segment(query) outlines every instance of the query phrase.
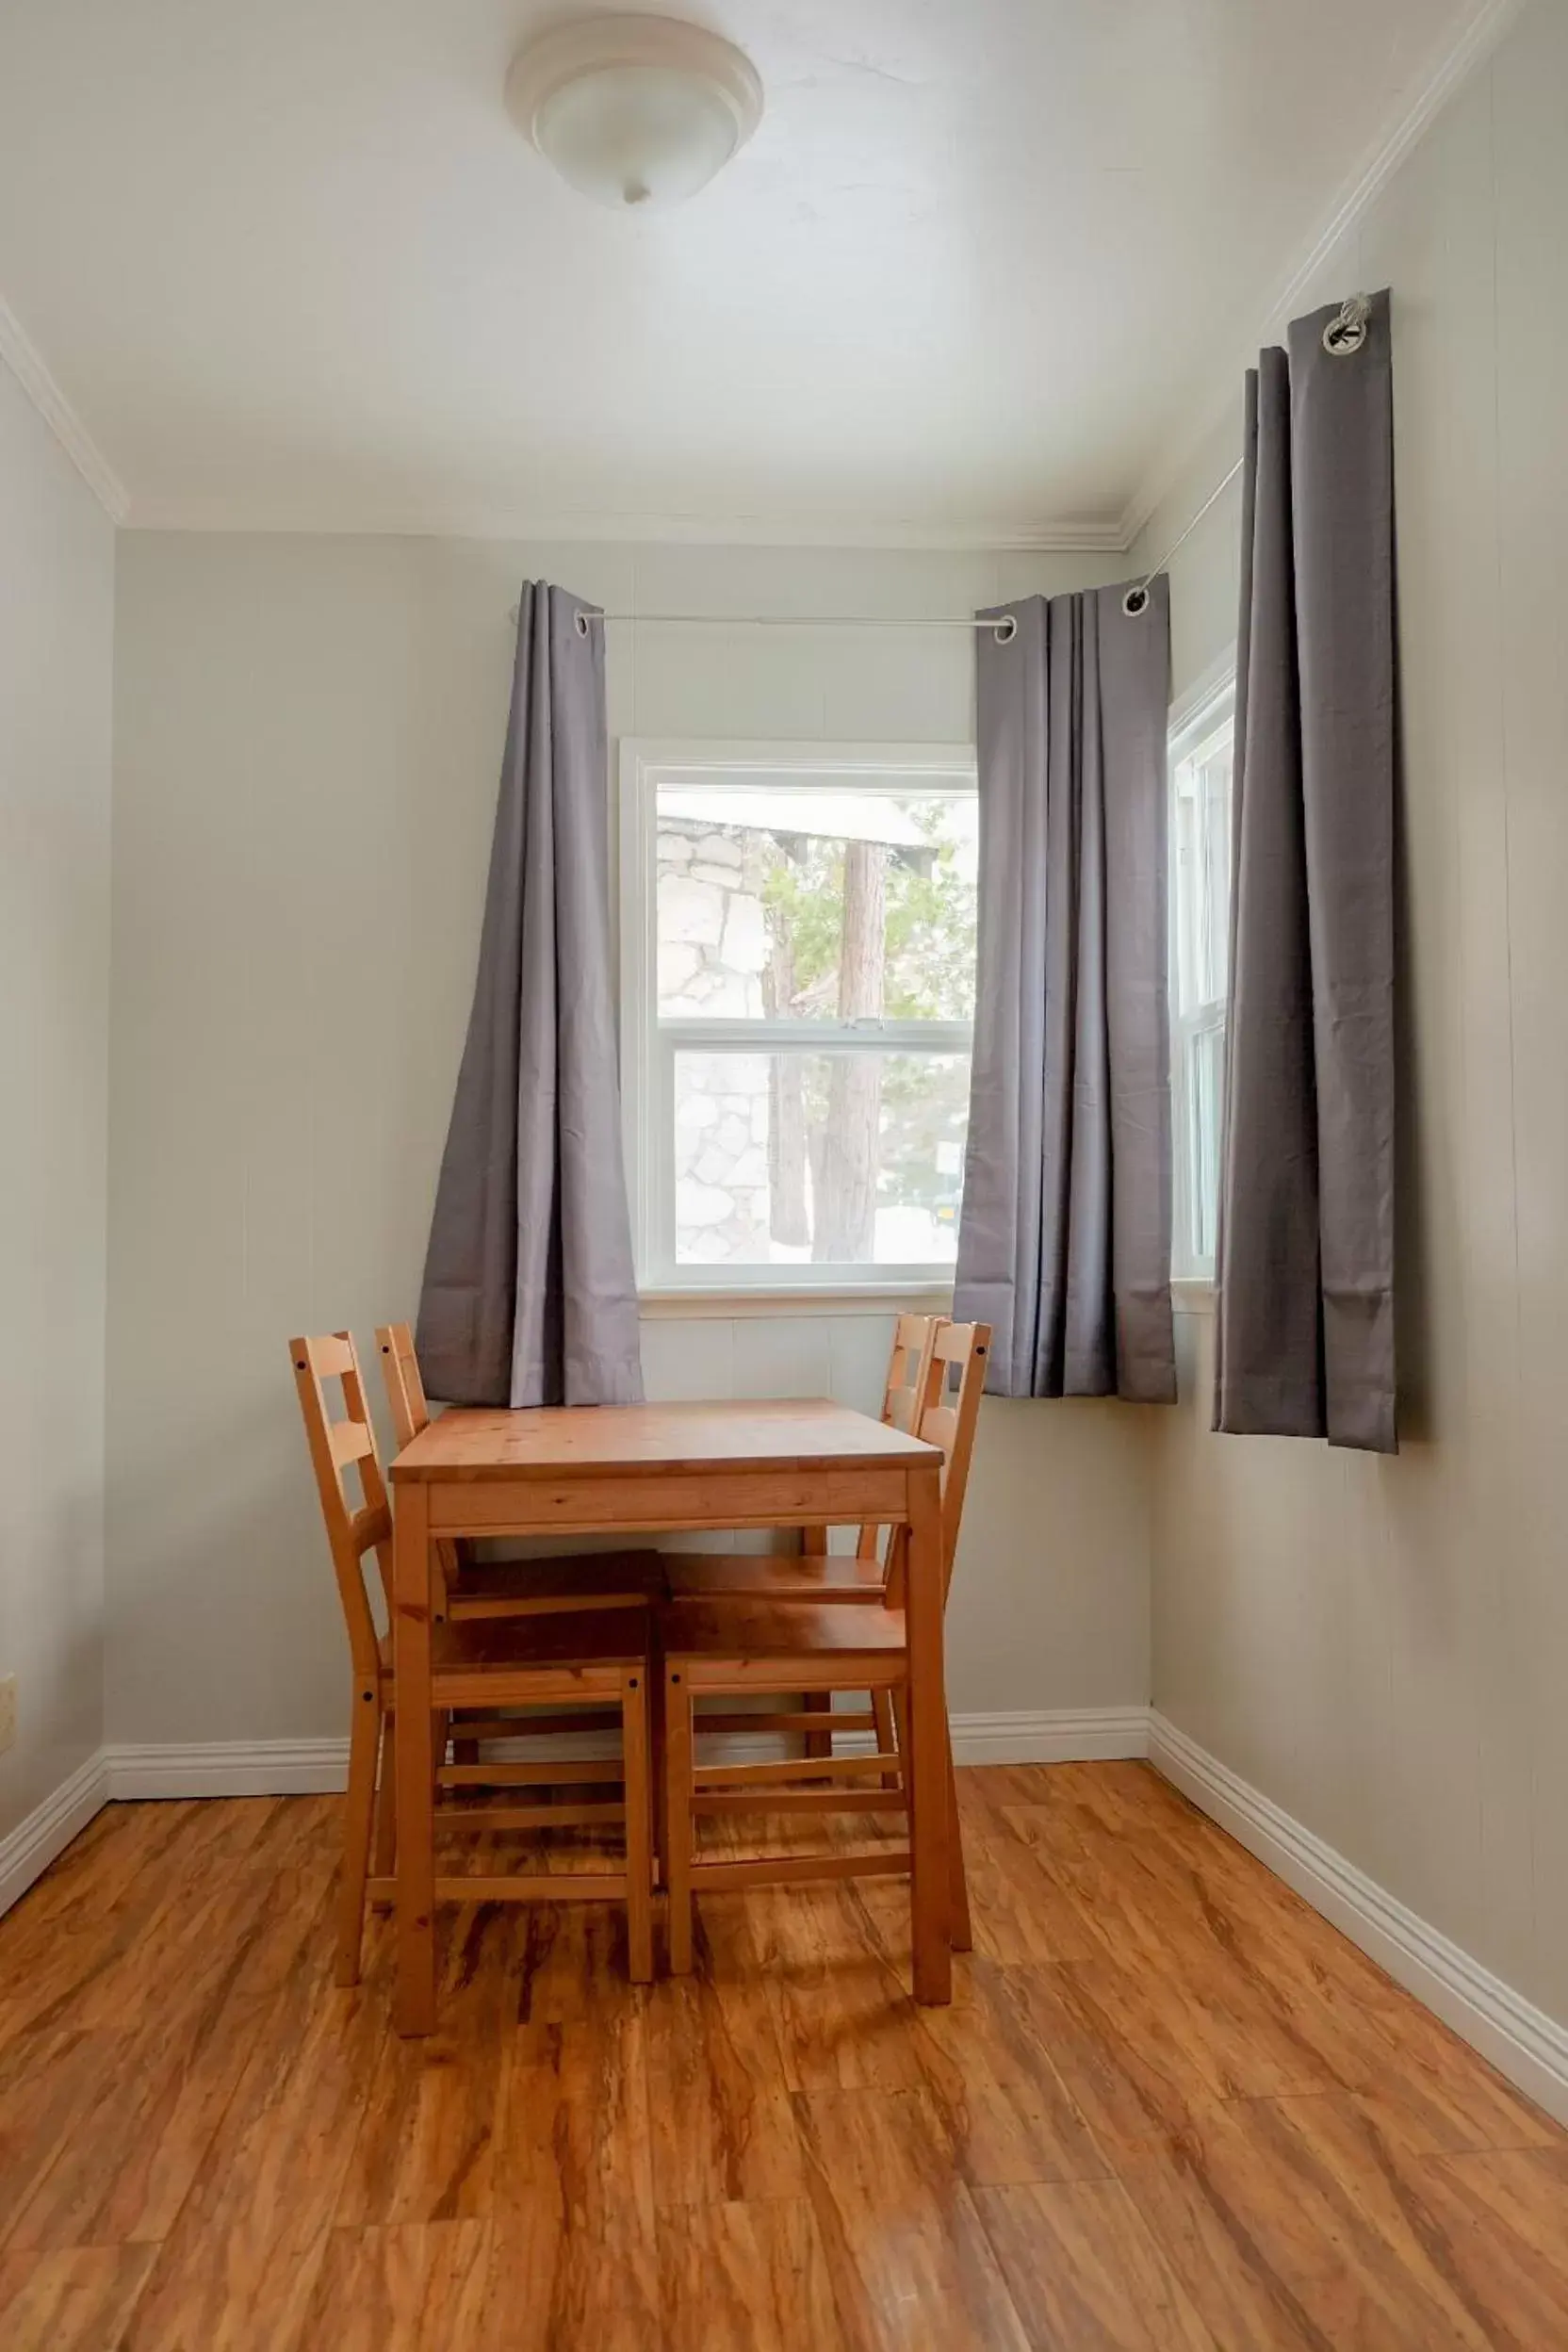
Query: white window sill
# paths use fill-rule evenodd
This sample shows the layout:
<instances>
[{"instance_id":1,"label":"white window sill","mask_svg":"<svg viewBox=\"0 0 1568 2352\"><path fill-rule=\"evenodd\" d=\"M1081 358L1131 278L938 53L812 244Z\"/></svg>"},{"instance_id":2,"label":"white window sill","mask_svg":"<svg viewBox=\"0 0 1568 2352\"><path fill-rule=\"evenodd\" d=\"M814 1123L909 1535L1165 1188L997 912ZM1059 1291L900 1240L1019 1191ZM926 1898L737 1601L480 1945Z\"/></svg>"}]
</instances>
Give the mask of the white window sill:
<instances>
[{"instance_id":1,"label":"white window sill","mask_svg":"<svg viewBox=\"0 0 1568 2352\"><path fill-rule=\"evenodd\" d=\"M928 1285L848 1283L829 1286L792 1285L776 1289L683 1286L642 1289L639 1294L639 1312L642 1319L736 1319L760 1317L848 1315L903 1312L951 1315L953 1300L952 1287L939 1283ZM1215 1287L1211 1278L1177 1278L1169 1285L1175 1312L1211 1316L1215 1309Z\"/></svg>"},{"instance_id":2,"label":"white window sill","mask_svg":"<svg viewBox=\"0 0 1568 2352\"><path fill-rule=\"evenodd\" d=\"M1215 1310L1216 1292L1212 1278L1206 1277L1175 1278L1170 1284L1173 1308L1176 1312L1200 1315L1212 1315Z\"/></svg>"},{"instance_id":3,"label":"white window sill","mask_svg":"<svg viewBox=\"0 0 1568 2352\"><path fill-rule=\"evenodd\" d=\"M644 1289L639 1293L639 1313L644 1319L730 1319L786 1316L829 1316L899 1313L951 1314L953 1299L951 1284L851 1282L830 1285L795 1284L773 1289L685 1286Z\"/></svg>"}]
</instances>

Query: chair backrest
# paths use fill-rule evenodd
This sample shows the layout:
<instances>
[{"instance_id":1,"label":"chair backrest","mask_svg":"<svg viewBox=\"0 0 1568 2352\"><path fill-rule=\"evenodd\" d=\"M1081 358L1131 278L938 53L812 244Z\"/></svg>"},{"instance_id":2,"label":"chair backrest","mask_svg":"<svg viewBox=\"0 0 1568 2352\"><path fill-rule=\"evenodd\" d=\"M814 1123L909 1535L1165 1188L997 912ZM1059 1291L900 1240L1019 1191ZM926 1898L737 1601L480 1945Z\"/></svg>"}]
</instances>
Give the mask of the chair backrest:
<instances>
[{"instance_id":1,"label":"chair backrest","mask_svg":"<svg viewBox=\"0 0 1568 2352\"><path fill-rule=\"evenodd\" d=\"M933 1345L942 1317L905 1313L896 1317L880 1418L884 1424L911 1432L928 1384ZM879 1559L882 1552L883 1527L874 1523L861 1526L857 1546L857 1557L862 1560Z\"/></svg>"},{"instance_id":2,"label":"chair backrest","mask_svg":"<svg viewBox=\"0 0 1568 2352\"><path fill-rule=\"evenodd\" d=\"M390 1606L392 1518L352 1337L348 1331L290 1341L289 1349L355 1674L374 1685L380 1663L379 1641L365 1577L365 1554L374 1550L384 1601ZM333 1419L323 1383L335 1378L341 1384L344 1418ZM357 1466L363 1499L356 1507L349 1494L344 1475L351 1464Z\"/></svg>"},{"instance_id":3,"label":"chair backrest","mask_svg":"<svg viewBox=\"0 0 1568 2352\"><path fill-rule=\"evenodd\" d=\"M410 1324L400 1323L377 1328L376 1338L399 1452L431 1423L431 1413ZM450 1539L438 1539L432 1549L436 1615L445 1615L448 1592L458 1576L466 1547Z\"/></svg>"},{"instance_id":4,"label":"chair backrest","mask_svg":"<svg viewBox=\"0 0 1568 2352\"><path fill-rule=\"evenodd\" d=\"M377 1328L376 1340L382 1362L384 1378L399 1448L405 1447L429 1423L431 1414L415 1347L412 1327L405 1322Z\"/></svg>"},{"instance_id":5,"label":"chair backrest","mask_svg":"<svg viewBox=\"0 0 1568 2352\"><path fill-rule=\"evenodd\" d=\"M991 1339L991 1326L978 1323L962 1324L943 1320L935 1336L925 1395L915 1426L915 1434L944 1450L941 1476L944 1576L950 1586Z\"/></svg>"},{"instance_id":6,"label":"chair backrest","mask_svg":"<svg viewBox=\"0 0 1568 2352\"><path fill-rule=\"evenodd\" d=\"M942 1551L944 1597L950 1588L992 1331L985 1324L958 1324L942 1319L936 1330L912 1432L941 1450ZM902 1606L904 1558L908 1529L900 1527L889 1555L888 1599Z\"/></svg>"},{"instance_id":7,"label":"chair backrest","mask_svg":"<svg viewBox=\"0 0 1568 2352\"><path fill-rule=\"evenodd\" d=\"M943 1317L906 1313L896 1317L881 1417L882 1422L907 1431L911 1429L923 1396L933 1345Z\"/></svg>"}]
</instances>

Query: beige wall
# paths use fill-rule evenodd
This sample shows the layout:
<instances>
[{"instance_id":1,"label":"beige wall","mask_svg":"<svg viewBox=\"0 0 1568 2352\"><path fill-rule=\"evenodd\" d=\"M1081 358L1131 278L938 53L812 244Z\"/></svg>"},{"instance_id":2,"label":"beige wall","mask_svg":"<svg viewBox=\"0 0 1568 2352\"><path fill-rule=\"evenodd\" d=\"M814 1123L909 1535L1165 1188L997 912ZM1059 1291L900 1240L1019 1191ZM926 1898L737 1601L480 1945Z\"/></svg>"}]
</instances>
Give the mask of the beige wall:
<instances>
[{"instance_id":1,"label":"beige wall","mask_svg":"<svg viewBox=\"0 0 1568 2352\"><path fill-rule=\"evenodd\" d=\"M0 1761L0 1838L57 1789L100 1745L103 1709L103 1462L110 712L114 564L112 526L8 370L0 364L0 1291L5 1325L0 1364L0 1674L17 1677L19 1739Z\"/></svg>"},{"instance_id":2,"label":"beige wall","mask_svg":"<svg viewBox=\"0 0 1568 2352\"><path fill-rule=\"evenodd\" d=\"M1396 1462L1207 1432L1211 1325L1183 1317L1187 1401L1162 1428L1157 1456L1153 1686L1156 1706L1197 1740L1537 2003L1568 2018L1568 1602L1562 1469L1568 1412L1568 281L1562 245L1568 219L1568 8L1540 0L1429 131L1298 306L1385 282L1393 286L1405 765L1406 1034L1402 1056L1403 1451ZM1204 523L1172 567L1178 691L1235 635L1235 494ZM1146 536L1155 555L1235 452L1234 419Z\"/></svg>"},{"instance_id":3,"label":"beige wall","mask_svg":"<svg viewBox=\"0 0 1568 2352\"><path fill-rule=\"evenodd\" d=\"M1107 564L988 556L523 547L389 539L122 536L117 650L109 1462L110 1739L122 1743L332 1736L343 1726L345 1658L283 1348L292 1331L373 1324L412 1311L471 982L509 680L511 604L525 573L557 578L618 611L905 614L967 611L1009 593L1106 577ZM1126 1407L993 1405L984 1412L953 1626L952 1702L963 1712L1143 1704L1148 1694L1148 1416ZM610 631L611 731L619 736L968 741L973 657L964 633L691 631L648 622ZM655 1396L834 1391L862 1404L878 1396L887 1319L825 1315L645 1324L646 1373Z\"/></svg>"}]
</instances>

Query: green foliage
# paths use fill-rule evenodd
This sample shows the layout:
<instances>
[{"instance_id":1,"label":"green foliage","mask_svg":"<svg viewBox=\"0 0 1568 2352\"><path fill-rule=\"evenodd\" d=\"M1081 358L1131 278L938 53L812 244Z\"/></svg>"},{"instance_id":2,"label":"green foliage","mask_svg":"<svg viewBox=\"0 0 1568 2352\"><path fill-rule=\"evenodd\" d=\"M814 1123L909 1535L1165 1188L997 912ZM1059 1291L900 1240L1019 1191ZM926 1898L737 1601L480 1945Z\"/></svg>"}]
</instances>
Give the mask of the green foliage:
<instances>
[{"instance_id":1,"label":"green foliage","mask_svg":"<svg viewBox=\"0 0 1568 2352\"><path fill-rule=\"evenodd\" d=\"M968 1020L973 1009L976 888L960 871L957 844L949 833L950 807L941 801L917 799L903 805L931 847L923 854L885 850L884 1018L890 1020ZM802 836L765 843L759 887L775 952L769 1008L782 1016L831 1018L838 1009L838 978L844 914L844 845L821 837ZM963 1057L890 1056L880 1063L882 1117L880 1187L884 1195L933 1210L951 1211L956 1200L956 1182L937 1169L938 1144L961 1130L968 1102L968 1064ZM830 1114L828 1061L813 1057L805 1064L802 1109L808 1132L819 1135Z\"/></svg>"},{"instance_id":2,"label":"green foliage","mask_svg":"<svg viewBox=\"0 0 1568 2352\"><path fill-rule=\"evenodd\" d=\"M908 815L932 846L915 864L890 848L886 874L886 1019L966 1020L972 1013L976 890L959 870L956 845L946 834L947 807L938 800L906 803ZM837 976L843 915L843 844L815 837L799 837L788 847L771 843L760 890L772 938L788 947L792 988L777 1011L831 1016L837 1009Z\"/></svg>"}]
</instances>

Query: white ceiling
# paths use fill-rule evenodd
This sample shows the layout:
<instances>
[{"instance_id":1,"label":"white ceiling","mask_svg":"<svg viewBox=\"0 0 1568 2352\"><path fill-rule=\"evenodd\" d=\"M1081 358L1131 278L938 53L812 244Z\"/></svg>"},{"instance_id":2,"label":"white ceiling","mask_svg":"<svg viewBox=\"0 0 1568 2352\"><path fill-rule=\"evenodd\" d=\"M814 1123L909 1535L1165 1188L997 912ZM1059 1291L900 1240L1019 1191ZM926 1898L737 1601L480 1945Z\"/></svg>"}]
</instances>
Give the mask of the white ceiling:
<instances>
[{"instance_id":1,"label":"white ceiling","mask_svg":"<svg viewBox=\"0 0 1568 2352\"><path fill-rule=\"evenodd\" d=\"M612 216L568 193L516 135L501 102L506 64L525 32L577 9L525 0L6 0L0 11L0 292L129 499L133 522L380 529L777 530L1048 538L1077 524L1113 540L1171 421L1239 320L1258 317L1369 152L1415 100L1486 0L720 0L684 9L743 45L765 80L768 111L750 149L691 205L658 216Z\"/></svg>"}]
</instances>

